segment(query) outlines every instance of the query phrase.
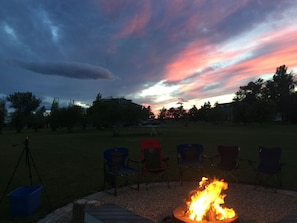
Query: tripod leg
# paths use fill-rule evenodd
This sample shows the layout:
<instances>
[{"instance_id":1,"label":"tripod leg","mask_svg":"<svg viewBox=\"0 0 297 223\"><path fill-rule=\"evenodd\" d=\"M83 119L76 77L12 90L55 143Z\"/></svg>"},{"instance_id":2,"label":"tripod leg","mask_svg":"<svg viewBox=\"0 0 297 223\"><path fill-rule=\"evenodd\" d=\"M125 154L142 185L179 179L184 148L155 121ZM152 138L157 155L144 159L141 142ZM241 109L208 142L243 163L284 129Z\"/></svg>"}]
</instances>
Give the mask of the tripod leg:
<instances>
[{"instance_id":1,"label":"tripod leg","mask_svg":"<svg viewBox=\"0 0 297 223\"><path fill-rule=\"evenodd\" d=\"M51 209L53 209L52 203L51 203L46 189L43 182L42 181L42 180L37 167L35 163L32 155L29 149L28 150L28 156L29 154L28 158L31 159L33 166L37 174L38 178L40 182L43 187L46 197L48 201L48 203Z\"/></svg>"},{"instance_id":2,"label":"tripod leg","mask_svg":"<svg viewBox=\"0 0 297 223\"><path fill-rule=\"evenodd\" d=\"M12 181L18 167L25 151L25 147L21 154L19 158L12 174L9 180L5 190L1 199L0 202L1 203L4 199L10 185Z\"/></svg>"},{"instance_id":3,"label":"tripod leg","mask_svg":"<svg viewBox=\"0 0 297 223\"><path fill-rule=\"evenodd\" d=\"M30 184L31 185L33 184L32 179L31 163L30 160L30 152L28 147L27 146L25 147L26 151L26 163L28 167L29 174Z\"/></svg>"}]
</instances>

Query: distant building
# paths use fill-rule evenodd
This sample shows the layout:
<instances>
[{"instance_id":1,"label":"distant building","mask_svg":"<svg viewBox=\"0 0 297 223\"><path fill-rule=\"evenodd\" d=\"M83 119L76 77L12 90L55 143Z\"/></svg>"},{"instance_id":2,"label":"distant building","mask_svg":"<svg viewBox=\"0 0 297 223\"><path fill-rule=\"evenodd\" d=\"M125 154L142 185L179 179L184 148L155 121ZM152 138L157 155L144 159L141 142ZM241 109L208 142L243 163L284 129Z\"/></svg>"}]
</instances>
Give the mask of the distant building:
<instances>
[{"instance_id":1,"label":"distant building","mask_svg":"<svg viewBox=\"0 0 297 223\"><path fill-rule=\"evenodd\" d=\"M133 100L122 98L114 98L110 97L112 98L102 98L101 101L104 102L118 102L118 104L125 105L134 105L139 107L141 108L144 106L135 103L133 102L131 101Z\"/></svg>"},{"instance_id":2,"label":"distant building","mask_svg":"<svg viewBox=\"0 0 297 223\"><path fill-rule=\"evenodd\" d=\"M132 100L123 98L115 98L112 97L108 98L102 98L101 101L104 102L112 102L112 101L116 102L116 101L120 104L125 104L132 103Z\"/></svg>"},{"instance_id":3,"label":"distant building","mask_svg":"<svg viewBox=\"0 0 297 223\"><path fill-rule=\"evenodd\" d=\"M216 105L219 106L224 112L224 120L227 121L233 121L233 106L234 102L230 102L228 103L224 103Z\"/></svg>"}]
</instances>

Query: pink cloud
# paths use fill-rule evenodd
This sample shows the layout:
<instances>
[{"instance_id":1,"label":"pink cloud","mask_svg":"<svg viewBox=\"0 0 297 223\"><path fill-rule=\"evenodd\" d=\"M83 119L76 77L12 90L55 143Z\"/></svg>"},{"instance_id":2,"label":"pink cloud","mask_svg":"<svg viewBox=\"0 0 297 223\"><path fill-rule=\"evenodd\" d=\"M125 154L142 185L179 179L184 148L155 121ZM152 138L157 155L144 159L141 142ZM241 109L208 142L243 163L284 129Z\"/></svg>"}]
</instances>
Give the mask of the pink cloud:
<instances>
[{"instance_id":1,"label":"pink cloud","mask_svg":"<svg viewBox=\"0 0 297 223\"><path fill-rule=\"evenodd\" d=\"M121 0L110 0L106 1L100 1L99 7L103 9L103 12L109 16L113 17L118 16L125 6L126 4L126 2Z\"/></svg>"},{"instance_id":2,"label":"pink cloud","mask_svg":"<svg viewBox=\"0 0 297 223\"><path fill-rule=\"evenodd\" d=\"M253 59L240 63L228 68L221 71L226 76L233 74L228 80L225 84L224 88L231 88L235 86L240 87L238 86L247 84L249 79L254 79L251 81L254 81L264 74L271 74L271 77L275 73L276 67L280 66L284 64L288 67L288 72L293 69L297 67L296 55L297 49L297 38L295 44L284 42L284 44L280 44L277 49L273 53L257 57ZM240 73L236 73L237 70Z\"/></svg>"},{"instance_id":3,"label":"pink cloud","mask_svg":"<svg viewBox=\"0 0 297 223\"><path fill-rule=\"evenodd\" d=\"M196 36L196 31L203 31L204 27L207 27L207 29L214 29L216 24L221 21L226 17L245 6L247 0L232 2L233 3L228 5L217 1L212 1L212 2L204 0L191 2L191 9L189 6L188 2L183 0L171 0L169 5L167 5L167 9L163 20L159 22L159 27L166 28L166 24L170 24L172 20L178 22L179 16L184 14L185 11L191 11L191 15L186 21L182 18L184 22L178 26L173 26L168 32L172 32L172 39L175 39L175 36L180 35L185 35ZM193 13L193 11L199 11L199 13ZM218 3L220 8L218 11Z\"/></svg>"},{"instance_id":4,"label":"pink cloud","mask_svg":"<svg viewBox=\"0 0 297 223\"><path fill-rule=\"evenodd\" d=\"M241 53L240 51L223 53L209 56L213 50L215 51L216 46L212 46L209 39L198 38L200 39L189 43L186 48L179 53L171 63L167 64L166 69L166 74L165 76L168 81L177 81L182 80L197 72L197 69L204 70L211 61L218 61L227 57L232 57ZM207 30L203 30L205 26L213 32L218 23L226 17L245 6L247 0L242 1L236 1L236 3L229 5L222 5L218 11L217 2L207 5L208 10L200 10L200 12L192 16L181 26L172 28L172 30L166 30L173 35L170 36L170 41L174 41L179 38L176 36L185 35L189 35L192 37L197 35L197 28L199 32L208 32ZM167 10L164 21L160 21L160 26L167 23L178 15L180 11L185 11L184 5L185 1L175 0L175 4L172 4ZM193 8L206 7L205 5L209 3L205 1L198 1L193 6ZM203 75L198 77L203 79Z\"/></svg>"},{"instance_id":5,"label":"pink cloud","mask_svg":"<svg viewBox=\"0 0 297 223\"><path fill-rule=\"evenodd\" d=\"M271 52L269 54L261 55L239 62L236 64L222 68L211 70L207 72L199 74L197 78L192 82L198 82L194 85L188 86L182 89L187 90L198 88L216 83L222 83L221 90L236 89L241 85L247 84L252 79L257 80L262 74L274 74L276 67L286 64L289 70L297 67L297 62L296 58L297 46L296 28L287 28L289 29L280 30L276 33L269 33L259 37L260 38L253 40L256 42L261 41L263 43L250 50L252 54L257 51L259 47L271 47ZM213 60L214 62L225 61L243 53L245 52L241 48L240 50L220 53L216 53L212 56L207 55L207 52L212 50L200 49L204 44L200 44L195 46L193 45L182 52L179 56L176 61L167 66L167 76L168 80L174 80L176 81L181 80L187 77L197 68L203 69L207 63L211 64Z\"/></svg>"},{"instance_id":6,"label":"pink cloud","mask_svg":"<svg viewBox=\"0 0 297 223\"><path fill-rule=\"evenodd\" d=\"M149 1L142 1L140 7L141 5L141 8L138 13L137 13L129 20L126 23L120 31L116 34L115 33L115 38L121 38L129 36L133 34L138 36L142 34L143 29L145 28L151 17L151 6Z\"/></svg>"},{"instance_id":7,"label":"pink cloud","mask_svg":"<svg viewBox=\"0 0 297 223\"><path fill-rule=\"evenodd\" d=\"M186 78L190 75L196 72L197 68L202 67L203 67L205 60L206 59L200 56L206 53L204 48L205 44L205 41L201 40L203 41L195 41L197 42L191 44L185 49L176 56L174 61L173 61L169 64L167 64L166 68L166 72L165 76L168 81L178 81Z\"/></svg>"}]
</instances>

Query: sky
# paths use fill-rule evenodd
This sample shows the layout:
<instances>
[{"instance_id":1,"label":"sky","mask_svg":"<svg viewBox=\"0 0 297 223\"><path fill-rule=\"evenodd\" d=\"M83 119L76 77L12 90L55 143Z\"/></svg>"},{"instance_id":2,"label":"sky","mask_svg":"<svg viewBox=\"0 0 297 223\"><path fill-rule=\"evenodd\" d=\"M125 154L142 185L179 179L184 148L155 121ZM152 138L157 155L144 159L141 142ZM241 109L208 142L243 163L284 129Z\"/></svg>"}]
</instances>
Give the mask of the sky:
<instances>
[{"instance_id":1,"label":"sky","mask_svg":"<svg viewBox=\"0 0 297 223\"><path fill-rule=\"evenodd\" d=\"M277 67L286 64L289 73L297 71L297 0L119 0L22 0L1 0L0 19L0 99L16 92L31 92L42 101L42 105L49 109L54 99L59 100L60 106L66 106L71 102L84 106L90 106L99 92L103 98L122 97L145 106L150 105L154 112L158 113L160 109L183 106L187 110L195 105L199 109L205 102L216 103L231 102L239 87L261 78L272 79Z\"/></svg>"}]
</instances>

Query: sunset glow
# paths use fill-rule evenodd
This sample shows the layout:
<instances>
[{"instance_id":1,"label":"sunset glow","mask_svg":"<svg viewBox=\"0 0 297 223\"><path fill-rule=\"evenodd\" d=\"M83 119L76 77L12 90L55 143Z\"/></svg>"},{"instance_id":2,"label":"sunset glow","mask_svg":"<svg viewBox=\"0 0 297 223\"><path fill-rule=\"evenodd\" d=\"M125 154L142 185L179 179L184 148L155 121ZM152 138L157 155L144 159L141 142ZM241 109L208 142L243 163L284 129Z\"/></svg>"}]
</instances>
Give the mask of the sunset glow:
<instances>
[{"instance_id":1,"label":"sunset glow","mask_svg":"<svg viewBox=\"0 0 297 223\"><path fill-rule=\"evenodd\" d=\"M195 105L197 108L209 101L213 106L215 102L223 103L232 101L235 93L242 86L261 77L272 78L277 66L285 64L288 68L288 72L295 72L297 68L296 54L297 50L297 25L294 19L297 12L296 1L288 1L268 0L260 1L252 0L196 1L178 0L146 1L128 0L97 0L89 2L78 2L65 7L61 1L37 2L31 0L24 2L6 1L3 5L4 10L0 26L1 63L0 94L5 96L18 91L30 91L38 97L42 98L45 107L50 108L52 99L59 98L62 103L73 100L80 105L89 106L99 92L103 98L112 97L124 97L144 106L150 105L156 116L161 108L177 107L182 104L186 110ZM178 102L181 97L184 103Z\"/></svg>"}]
</instances>

